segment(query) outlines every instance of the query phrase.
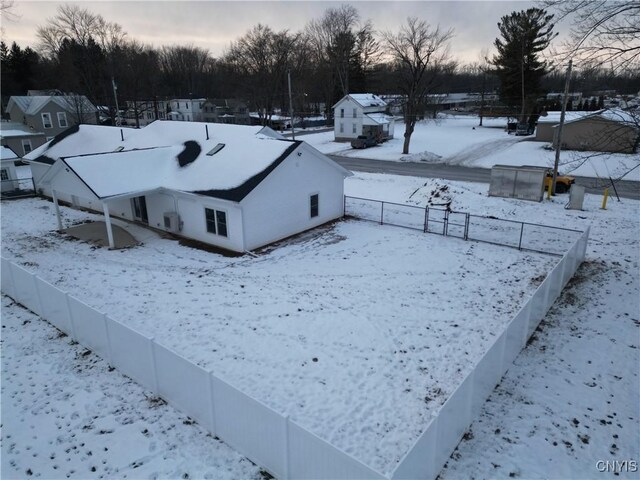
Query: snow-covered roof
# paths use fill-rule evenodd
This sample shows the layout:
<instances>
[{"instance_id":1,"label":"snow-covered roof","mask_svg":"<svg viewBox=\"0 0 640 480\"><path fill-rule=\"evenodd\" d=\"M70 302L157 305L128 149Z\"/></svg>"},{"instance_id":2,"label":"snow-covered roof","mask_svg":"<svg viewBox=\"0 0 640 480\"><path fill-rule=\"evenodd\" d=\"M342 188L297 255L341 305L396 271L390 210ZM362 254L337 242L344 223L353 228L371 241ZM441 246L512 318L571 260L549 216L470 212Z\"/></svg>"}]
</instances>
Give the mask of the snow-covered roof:
<instances>
[{"instance_id":1,"label":"snow-covered roof","mask_svg":"<svg viewBox=\"0 0 640 480\"><path fill-rule=\"evenodd\" d=\"M379 125L386 124L390 123L393 118L382 113L371 113L369 114L365 114L363 118L363 125Z\"/></svg>"},{"instance_id":2,"label":"snow-covered roof","mask_svg":"<svg viewBox=\"0 0 640 480\"><path fill-rule=\"evenodd\" d=\"M17 122L6 122L2 121L4 122L0 122L0 138L22 137L27 136L44 136L44 133L40 132L36 132L32 130L27 126L21 123Z\"/></svg>"},{"instance_id":3,"label":"snow-covered roof","mask_svg":"<svg viewBox=\"0 0 640 480\"><path fill-rule=\"evenodd\" d=\"M66 111L75 111L80 107L83 113L92 113L97 111L96 107L88 100L86 96L80 95L67 95L63 96L55 95L50 96L11 96L6 110L10 110L13 104L17 105L21 111L28 115L35 115L46 106L49 102L53 102Z\"/></svg>"},{"instance_id":4,"label":"snow-covered roof","mask_svg":"<svg viewBox=\"0 0 640 480\"><path fill-rule=\"evenodd\" d=\"M1 146L0 149L0 158L1 160L5 160L18 159L19 157L12 149L6 146Z\"/></svg>"},{"instance_id":5,"label":"snow-covered roof","mask_svg":"<svg viewBox=\"0 0 640 480\"><path fill-rule=\"evenodd\" d=\"M554 124L560 123L561 111L550 111L545 115L539 117L538 121L539 125L541 123L547 124L549 123ZM565 123L579 119L593 114L595 112L589 111L569 111L565 113Z\"/></svg>"},{"instance_id":6,"label":"snow-covered roof","mask_svg":"<svg viewBox=\"0 0 640 480\"><path fill-rule=\"evenodd\" d=\"M361 94L349 94L349 98L350 97L361 106L364 108L376 106L377 107L386 107L387 103L383 99L378 96L374 94L366 93Z\"/></svg>"},{"instance_id":7,"label":"snow-covered roof","mask_svg":"<svg viewBox=\"0 0 640 480\"><path fill-rule=\"evenodd\" d=\"M59 158L78 175L100 199L161 188L202 194L239 202L301 143L286 140L269 128L211 123L157 121L141 129L122 129L115 127L81 125L73 133L58 137L29 155L29 159L51 163ZM55 176L55 165L48 176Z\"/></svg>"},{"instance_id":8,"label":"snow-covered roof","mask_svg":"<svg viewBox=\"0 0 640 480\"><path fill-rule=\"evenodd\" d=\"M569 113L586 113L586 115L577 116L573 118L565 117L565 124L569 124L595 118L599 118L628 125L637 127L638 125L639 119L633 116L631 113L621 109L613 108L615 109L605 109L597 111L587 112L566 112ZM559 123L559 115L557 123Z\"/></svg>"}]
</instances>

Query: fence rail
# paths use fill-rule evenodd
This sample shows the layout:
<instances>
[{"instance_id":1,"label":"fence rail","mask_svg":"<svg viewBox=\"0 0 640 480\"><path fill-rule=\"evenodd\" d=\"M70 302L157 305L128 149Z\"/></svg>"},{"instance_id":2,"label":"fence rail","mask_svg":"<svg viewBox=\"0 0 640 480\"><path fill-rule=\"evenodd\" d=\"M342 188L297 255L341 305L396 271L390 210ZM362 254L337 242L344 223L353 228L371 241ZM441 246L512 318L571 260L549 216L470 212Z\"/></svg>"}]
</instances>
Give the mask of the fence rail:
<instances>
[{"instance_id":1,"label":"fence rail","mask_svg":"<svg viewBox=\"0 0 640 480\"><path fill-rule=\"evenodd\" d=\"M562 256L583 232L578 230L478 215L431 206L424 207L350 196L344 196L344 209L345 215L364 220L436 234L541 253Z\"/></svg>"},{"instance_id":2,"label":"fence rail","mask_svg":"<svg viewBox=\"0 0 640 480\"><path fill-rule=\"evenodd\" d=\"M136 331L106 315L2 257L0 273L2 292L49 322L85 347L90 349L120 371L163 398L182 412L197 420L199 424L276 477L283 478L386 479L383 475L299 425L294 421L239 390L223 379L160 344L154 339Z\"/></svg>"}]
</instances>

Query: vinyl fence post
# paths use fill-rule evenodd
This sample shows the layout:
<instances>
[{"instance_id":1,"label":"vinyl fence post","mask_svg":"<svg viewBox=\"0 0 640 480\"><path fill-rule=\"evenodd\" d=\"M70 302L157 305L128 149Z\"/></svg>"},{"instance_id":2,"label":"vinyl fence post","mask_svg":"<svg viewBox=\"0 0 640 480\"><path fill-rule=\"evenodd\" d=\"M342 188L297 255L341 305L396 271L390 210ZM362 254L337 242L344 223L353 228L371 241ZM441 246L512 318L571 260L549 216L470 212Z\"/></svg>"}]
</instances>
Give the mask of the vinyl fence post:
<instances>
[{"instance_id":1,"label":"vinyl fence post","mask_svg":"<svg viewBox=\"0 0 640 480\"><path fill-rule=\"evenodd\" d=\"M107 344L108 362L111 367L113 367L114 366L113 361L113 357L111 341L109 332L108 323L109 325L109 320L106 313L104 314L103 315L103 319L105 335L106 340Z\"/></svg>"},{"instance_id":2,"label":"vinyl fence post","mask_svg":"<svg viewBox=\"0 0 640 480\"><path fill-rule=\"evenodd\" d=\"M216 432L217 430L215 401L213 376L214 376L213 370L210 370L208 375L209 381L209 391L211 411L210 410L211 418L211 431L212 435L216 436Z\"/></svg>"},{"instance_id":3,"label":"vinyl fence post","mask_svg":"<svg viewBox=\"0 0 640 480\"><path fill-rule=\"evenodd\" d=\"M290 473L290 420L289 415L284 416L285 424L285 453L284 472L283 479L287 480L291 478Z\"/></svg>"},{"instance_id":4,"label":"vinyl fence post","mask_svg":"<svg viewBox=\"0 0 640 480\"><path fill-rule=\"evenodd\" d=\"M44 311L42 299L38 286L38 279L36 275L35 274L31 274L34 282L34 286L36 294L38 306L39 306L39 310L38 315L42 318L46 320L44 316Z\"/></svg>"},{"instance_id":5,"label":"vinyl fence post","mask_svg":"<svg viewBox=\"0 0 640 480\"><path fill-rule=\"evenodd\" d=\"M152 383L155 395L160 395L159 389L159 385L157 371L155 349L155 341L153 336L149 340L149 349L150 349L149 353L151 362L152 370Z\"/></svg>"},{"instance_id":6,"label":"vinyl fence post","mask_svg":"<svg viewBox=\"0 0 640 480\"><path fill-rule=\"evenodd\" d=\"M522 241L523 237L524 223L521 223L521 226L520 235L518 249L521 250L522 248Z\"/></svg>"},{"instance_id":7,"label":"vinyl fence post","mask_svg":"<svg viewBox=\"0 0 640 480\"><path fill-rule=\"evenodd\" d=\"M72 339L77 342L78 340L75 325L74 318L70 304L70 297L68 293L65 293L66 302L69 320L70 320L71 334Z\"/></svg>"},{"instance_id":8,"label":"vinyl fence post","mask_svg":"<svg viewBox=\"0 0 640 480\"><path fill-rule=\"evenodd\" d=\"M381 202L381 209L380 224L383 225L384 208L384 202Z\"/></svg>"}]
</instances>

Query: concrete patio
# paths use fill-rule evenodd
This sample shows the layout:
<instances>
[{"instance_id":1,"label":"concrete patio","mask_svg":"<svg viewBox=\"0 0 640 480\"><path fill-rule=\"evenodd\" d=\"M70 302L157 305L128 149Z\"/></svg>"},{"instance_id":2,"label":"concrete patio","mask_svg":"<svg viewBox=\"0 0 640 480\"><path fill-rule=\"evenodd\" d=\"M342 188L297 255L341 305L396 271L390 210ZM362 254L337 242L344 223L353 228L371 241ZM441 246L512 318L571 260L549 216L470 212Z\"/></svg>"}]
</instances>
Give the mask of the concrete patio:
<instances>
[{"instance_id":1,"label":"concrete patio","mask_svg":"<svg viewBox=\"0 0 640 480\"><path fill-rule=\"evenodd\" d=\"M101 221L94 221L94 222L77 225L61 230L62 232L82 241L103 247L109 247L109 242L106 223ZM140 244L131 234L121 227L112 224L113 237L114 243L114 249L120 249L127 248Z\"/></svg>"}]
</instances>

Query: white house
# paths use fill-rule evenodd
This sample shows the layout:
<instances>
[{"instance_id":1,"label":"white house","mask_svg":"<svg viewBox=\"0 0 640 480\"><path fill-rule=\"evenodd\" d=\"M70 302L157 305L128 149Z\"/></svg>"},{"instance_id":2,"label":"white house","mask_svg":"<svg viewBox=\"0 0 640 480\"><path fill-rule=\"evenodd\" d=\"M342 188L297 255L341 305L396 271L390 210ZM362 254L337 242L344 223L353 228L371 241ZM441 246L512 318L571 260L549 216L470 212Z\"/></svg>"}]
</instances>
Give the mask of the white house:
<instances>
[{"instance_id":1,"label":"white house","mask_svg":"<svg viewBox=\"0 0 640 480\"><path fill-rule=\"evenodd\" d=\"M62 199L77 206L103 211L110 232L110 216L116 216L236 252L249 251L312 228L342 216L344 212L343 193L344 180L350 173L304 142L286 140L268 128L247 126L164 121L155 122L140 130L82 126L74 133L51 145L45 145L31 154L33 164L43 165L46 158L55 161L38 181L45 191L50 191L55 203ZM95 128L104 130L104 135L99 135ZM92 137L94 146L88 146Z\"/></svg>"},{"instance_id":2,"label":"white house","mask_svg":"<svg viewBox=\"0 0 640 480\"><path fill-rule=\"evenodd\" d=\"M206 98L198 98L194 99L173 99L169 101L170 110L167 114L167 119L175 121L199 122L203 120L204 105L206 101Z\"/></svg>"},{"instance_id":3,"label":"white house","mask_svg":"<svg viewBox=\"0 0 640 480\"><path fill-rule=\"evenodd\" d=\"M15 165L15 161L19 160L19 156L10 148L5 146L0 146L0 191L3 192L16 191L19 187L18 178Z\"/></svg>"},{"instance_id":4,"label":"white house","mask_svg":"<svg viewBox=\"0 0 640 480\"><path fill-rule=\"evenodd\" d=\"M386 114L387 104L383 99L373 94L348 94L334 105L334 132L336 141L349 141L361 135L373 136L382 140L393 138L394 132L394 118Z\"/></svg>"}]
</instances>

